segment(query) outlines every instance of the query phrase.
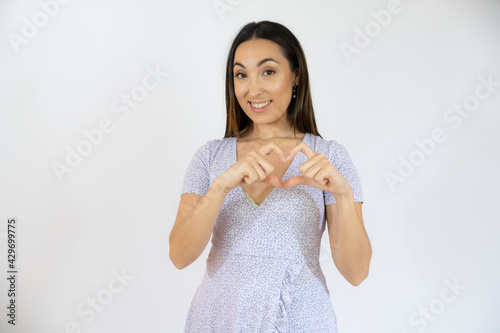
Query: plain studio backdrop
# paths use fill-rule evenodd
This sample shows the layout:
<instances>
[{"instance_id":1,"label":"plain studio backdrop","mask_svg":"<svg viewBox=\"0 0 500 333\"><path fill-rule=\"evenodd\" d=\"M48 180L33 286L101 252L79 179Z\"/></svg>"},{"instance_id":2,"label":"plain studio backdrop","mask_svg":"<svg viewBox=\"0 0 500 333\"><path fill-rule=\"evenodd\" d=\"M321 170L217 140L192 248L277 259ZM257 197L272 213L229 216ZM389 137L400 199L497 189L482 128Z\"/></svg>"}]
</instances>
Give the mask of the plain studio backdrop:
<instances>
[{"instance_id":1,"label":"plain studio backdrop","mask_svg":"<svg viewBox=\"0 0 500 333\"><path fill-rule=\"evenodd\" d=\"M168 238L177 212L184 173L196 149L210 139L222 139L225 125L224 72L228 48L237 31L249 21L272 20L286 25L300 39L307 58L316 117L321 136L345 145L360 175L364 197L364 221L374 249L370 275L358 288L348 284L336 269L329 253L327 237L323 238L321 261L341 333L499 332L500 267L497 258L500 251L498 200L500 73L500 2L491 0L277 1L204 0L192 1L62 1L0 1L0 306L0 332L47 333L76 332L182 332L192 296L201 281L210 244L193 264L180 271L170 262ZM8 219L16 218L16 274L14 287L8 279ZM15 300L15 326L8 323L11 300Z\"/></svg>"}]
</instances>

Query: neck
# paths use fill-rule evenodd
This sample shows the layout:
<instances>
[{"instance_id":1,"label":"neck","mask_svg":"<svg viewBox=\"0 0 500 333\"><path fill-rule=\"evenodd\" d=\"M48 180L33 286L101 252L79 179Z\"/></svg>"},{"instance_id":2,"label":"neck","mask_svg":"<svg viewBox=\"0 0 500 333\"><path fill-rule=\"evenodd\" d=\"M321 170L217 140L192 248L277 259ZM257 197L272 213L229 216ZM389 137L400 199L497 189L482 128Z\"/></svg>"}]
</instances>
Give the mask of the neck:
<instances>
[{"instance_id":1,"label":"neck","mask_svg":"<svg viewBox=\"0 0 500 333\"><path fill-rule=\"evenodd\" d=\"M247 134L247 139L251 140L256 139L265 140L269 140L275 138L280 138L295 137L293 127L288 124L287 125L281 124L270 124L260 125L254 123L252 129L248 135Z\"/></svg>"}]
</instances>

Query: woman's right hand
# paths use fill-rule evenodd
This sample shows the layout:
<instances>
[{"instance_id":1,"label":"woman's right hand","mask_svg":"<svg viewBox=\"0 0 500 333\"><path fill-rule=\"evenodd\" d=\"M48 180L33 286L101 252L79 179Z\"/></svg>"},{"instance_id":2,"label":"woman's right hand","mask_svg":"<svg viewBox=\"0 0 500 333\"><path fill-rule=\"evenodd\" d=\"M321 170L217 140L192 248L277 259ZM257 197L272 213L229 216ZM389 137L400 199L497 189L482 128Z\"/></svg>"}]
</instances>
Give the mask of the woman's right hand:
<instances>
[{"instance_id":1,"label":"woman's right hand","mask_svg":"<svg viewBox=\"0 0 500 333\"><path fill-rule=\"evenodd\" d=\"M275 168L264 158L273 152L277 153L281 161L285 162L285 157L283 151L274 143L270 143L254 151L249 152L236 163L229 168L217 178L221 185L228 191L239 186L248 185L265 181L270 184L277 187L283 187L283 182L277 176L270 174Z\"/></svg>"}]
</instances>

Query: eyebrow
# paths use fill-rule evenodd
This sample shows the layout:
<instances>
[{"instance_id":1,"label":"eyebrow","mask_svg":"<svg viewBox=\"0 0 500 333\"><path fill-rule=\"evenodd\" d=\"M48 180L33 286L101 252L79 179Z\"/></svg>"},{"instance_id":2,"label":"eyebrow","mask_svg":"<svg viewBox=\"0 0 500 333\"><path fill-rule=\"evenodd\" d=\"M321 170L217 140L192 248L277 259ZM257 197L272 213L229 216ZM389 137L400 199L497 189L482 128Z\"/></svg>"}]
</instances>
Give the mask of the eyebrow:
<instances>
[{"instance_id":1,"label":"eyebrow","mask_svg":"<svg viewBox=\"0 0 500 333\"><path fill-rule=\"evenodd\" d=\"M266 62L271 61L276 62L278 64L280 63L278 62L272 58L266 58L258 62L257 67L259 67ZM240 63L236 62L233 67L238 66L236 65L243 67L241 68L245 68L245 66L244 66Z\"/></svg>"}]
</instances>

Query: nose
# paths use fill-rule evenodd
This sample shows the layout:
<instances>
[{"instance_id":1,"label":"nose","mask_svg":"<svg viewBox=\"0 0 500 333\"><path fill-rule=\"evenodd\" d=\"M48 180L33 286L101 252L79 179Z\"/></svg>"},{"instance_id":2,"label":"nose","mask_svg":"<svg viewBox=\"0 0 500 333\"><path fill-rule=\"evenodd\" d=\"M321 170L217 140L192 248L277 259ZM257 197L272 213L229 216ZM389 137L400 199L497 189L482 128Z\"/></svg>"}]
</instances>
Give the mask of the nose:
<instances>
[{"instance_id":1,"label":"nose","mask_svg":"<svg viewBox=\"0 0 500 333\"><path fill-rule=\"evenodd\" d=\"M258 77L254 77L249 79L249 88L248 93L250 97L255 97L261 95L263 91L262 85Z\"/></svg>"}]
</instances>

